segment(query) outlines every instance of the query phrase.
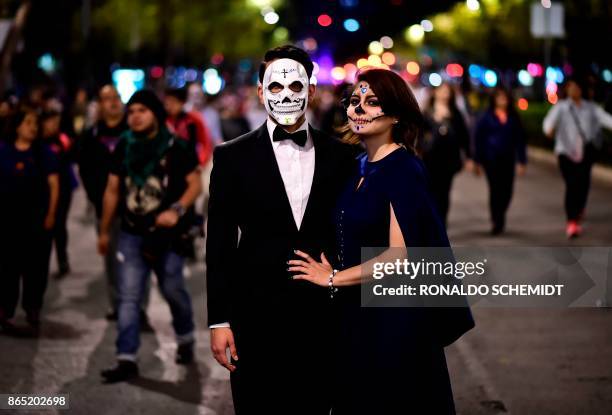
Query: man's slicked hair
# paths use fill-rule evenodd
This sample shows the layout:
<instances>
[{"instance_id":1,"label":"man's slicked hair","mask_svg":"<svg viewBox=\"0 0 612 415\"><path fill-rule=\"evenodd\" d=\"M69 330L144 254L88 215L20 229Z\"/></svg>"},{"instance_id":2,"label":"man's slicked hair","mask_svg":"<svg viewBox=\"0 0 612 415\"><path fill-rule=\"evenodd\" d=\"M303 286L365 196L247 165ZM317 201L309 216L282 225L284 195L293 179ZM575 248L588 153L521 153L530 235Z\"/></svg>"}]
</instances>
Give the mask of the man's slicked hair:
<instances>
[{"instance_id":1,"label":"man's slicked hair","mask_svg":"<svg viewBox=\"0 0 612 415\"><path fill-rule=\"evenodd\" d=\"M269 50L265 53L264 58L260 65L259 72L259 80L262 84L266 68L269 63L275 60L285 58L295 60L304 66L309 79L312 75L314 65L308 54L303 49L290 45L284 45Z\"/></svg>"}]
</instances>

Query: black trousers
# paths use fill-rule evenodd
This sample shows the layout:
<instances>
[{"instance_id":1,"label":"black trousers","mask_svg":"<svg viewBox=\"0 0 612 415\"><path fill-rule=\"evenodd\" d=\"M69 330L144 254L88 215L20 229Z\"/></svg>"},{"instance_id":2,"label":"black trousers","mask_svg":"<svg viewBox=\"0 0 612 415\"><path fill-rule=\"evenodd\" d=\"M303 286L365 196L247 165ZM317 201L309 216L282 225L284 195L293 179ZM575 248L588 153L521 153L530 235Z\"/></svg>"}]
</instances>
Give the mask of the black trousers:
<instances>
[{"instance_id":1,"label":"black trousers","mask_svg":"<svg viewBox=\"0 0 612 415\"><path fill-rule=\"evenodd\" d=\"M67 224L68 216L72 200L72 190L69 188L60 190L55 225L53 231L53 239L55 246L58 265L61 267L69 264L69 261L67 252L68 238Z\"/></svg>"},{"instance_id":2,"label":"black trousers","mask_svg":"<svg viewBox=\"0 0 612 415\"><path fill-rule=\"evenodd\" d=\"M578 220L582 214L586 206L591 182L591 173L594 157L594 149L586 145L583 160L577 164L565 155L559 155L559 166L566 186L564 202L567 220Z\"/></svg>"},{"instance_id":3,"label":"black trousers","mask_svg":"<svg viewBox=\"0 0 612 415\"><path fill-rule=\"evenodd\" d=\"M21 286L23 287L22 306L26 313L36 312L40 311L43 305L43 298L47 286L51 245L51 234L41 229L31 230L23 229L6 232L0 240L0 318L8 319L14 316L19 299Z\"/></svg>"},{"instance_id":4,"label":"black trousers","mask_svg":"<svg viewBox=\"0 0 612 415\"><path fill-rule=\"evenodd\" d=\"M437 206L440 216L446 225L447 221L450 204L450 193L455 172L440 172L430 171L430 192Z\"/></svg>"},{"instance_id":5,"label":"black trousers","mask_svg":"<svg viewBox=\"0 0 612 415\"><path fill-rule=\"evenodd\" d=\"M489 190L489 204L491 220L495 229L503 230L505 226L506 213L511 201L513 193L513 188L515 173L515 162L513 158L508 160L497 160L484 163L484 167L487 179Z\"/></svg>"}]
</instances>

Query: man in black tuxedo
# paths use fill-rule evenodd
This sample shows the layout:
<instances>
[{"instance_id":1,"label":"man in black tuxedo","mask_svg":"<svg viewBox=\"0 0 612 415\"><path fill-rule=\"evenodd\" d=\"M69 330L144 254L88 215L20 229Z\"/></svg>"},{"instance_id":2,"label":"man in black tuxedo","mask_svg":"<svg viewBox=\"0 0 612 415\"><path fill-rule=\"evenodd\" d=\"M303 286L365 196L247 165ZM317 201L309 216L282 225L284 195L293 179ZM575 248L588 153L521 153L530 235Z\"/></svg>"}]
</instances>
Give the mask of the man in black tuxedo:
<instances>
[{"instance_id":1,"label":"man in black tuxedo","mask_svg":"<svg viewBox=\"0 0 612 415\"><path fill-rule=\"evenodd\" d=\"M267 52L260 68L258 94L269 115L267 121L258 129L215 148L210 190L207 248L207 292L209 325L211 329L211 347L217 361L231 371L232 394L237 414L329 414L333 392L332 378L333 315L327 289L292 279L286 262L294 257L294 250L299 249L318 259L323 251L328 258L335 257L333 211L338 195L354 167L354 149L310 127L304 114L317 89L310 81L314 65L305 51L291 46L283 46Z\"/></svg>"}]
</instances>

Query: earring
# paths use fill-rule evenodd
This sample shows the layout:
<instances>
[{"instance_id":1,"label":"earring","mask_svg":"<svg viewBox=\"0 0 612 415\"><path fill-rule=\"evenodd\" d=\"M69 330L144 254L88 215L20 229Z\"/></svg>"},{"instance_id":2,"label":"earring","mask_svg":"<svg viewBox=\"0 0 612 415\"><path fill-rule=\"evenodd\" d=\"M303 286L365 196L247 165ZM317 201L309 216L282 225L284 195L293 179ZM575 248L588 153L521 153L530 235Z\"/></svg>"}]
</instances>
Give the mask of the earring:
<instances>
[{"instance_id":1,"label":"earring","mask_svg":"<svg viewBox=\"0 0 612 415\"><path fill-rule=\"evenodd\" d=\"M395 119L393 122L393 124L398 124L399 122L399 120Z\"/></svg>"}]
</instances>

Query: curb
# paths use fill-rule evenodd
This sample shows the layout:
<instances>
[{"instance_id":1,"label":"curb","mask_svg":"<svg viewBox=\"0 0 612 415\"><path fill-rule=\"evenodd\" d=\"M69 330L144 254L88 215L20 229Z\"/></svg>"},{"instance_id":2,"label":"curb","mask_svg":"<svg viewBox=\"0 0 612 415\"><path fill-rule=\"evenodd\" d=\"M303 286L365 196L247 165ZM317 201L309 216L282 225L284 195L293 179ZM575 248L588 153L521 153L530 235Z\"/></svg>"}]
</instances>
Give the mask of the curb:
<instances>
[{"instance_id":1,"label":"curb","mask_svg":"<svg viewBox=\"0 0 612 415\"><path fill-rule=\"evenodd\" d=\"M528 145L528 161L534 161L551 165L558 166L557 156L552 151L538 147ZM597 181L612 185L612 168L595 162L592 172L592 178Z\"/></svg>"}]
</instances>

